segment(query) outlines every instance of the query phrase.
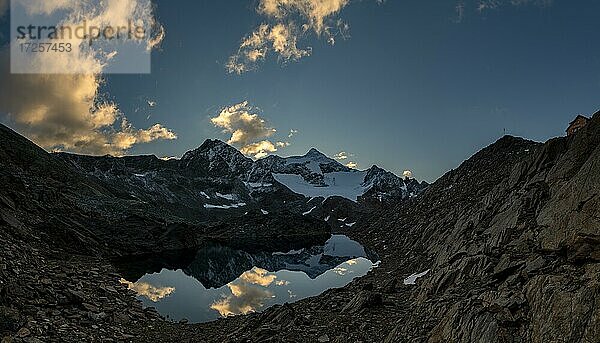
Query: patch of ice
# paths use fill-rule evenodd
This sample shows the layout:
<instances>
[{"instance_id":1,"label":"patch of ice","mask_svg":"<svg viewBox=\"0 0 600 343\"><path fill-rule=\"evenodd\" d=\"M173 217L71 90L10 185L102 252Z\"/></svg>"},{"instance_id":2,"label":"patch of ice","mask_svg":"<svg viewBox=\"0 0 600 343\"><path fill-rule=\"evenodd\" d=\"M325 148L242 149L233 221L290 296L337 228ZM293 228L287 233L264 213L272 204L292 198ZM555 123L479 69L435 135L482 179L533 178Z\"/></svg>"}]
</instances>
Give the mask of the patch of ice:
<instances>
[{"instance_id":1,"label":"patch of ice","mask_svg":"<svg viewBox=\"0 0 600 343\"><path fill-rule=\"evenodd\" d=\"M254 188L271 187L272 183L253 182L244 182L247 187Z\"/></svg>"},{"instance_id":2,"label":"patch of ice","mask_svg":"<svg viewBox=\"0 0 600 343\"><path fill-rule=\"evenodd\" d=\"M273 174L274 178L279 182L287 187L294 192L309 197L323 197L326 199L333 196L338 196L346 198L353 201L357 201L358 197L362 195L371 188L371 185L363 185L366 172L362 171L356 171L352 172L336 172L323 174L325 186L316 186L309 183L300 175L290 174Z\"/></svg>"},{"instance_id":3,"label":"patch of ice","mask_svg":"<svg viewBox=\"0 0 600 343\"><path fill-rule=\"evenodd\" d=\"M316 210L316 206L312 207L309 211L303 213L303 215L307 215L311 213L315 208Z\"/></svg>"},{"instance_id":4,"label":"patch of ice","mask_svg":"<svg viewBox=\"0 0 600 343\"><path fill-rule=\"evenodd\" d=\"M246 203L242 203L244 202L235 204L227 205L217 205L205 204L204 207L208 209L226 209L237 208L241 207L246 206Z\"/></svg>"},{"instance_id":5,"label":"patch of ice","mask_svg":"<svg viewBox=\"0 0 600 343\"><path fill-rule=\"evenodd\" d=\"M413 274L408 277L404 279L404 285L415 285L417 279L422 277L428 274L430 270L426 270L425 272Z\"/></svg>"},{"instance_id":6,"label":"patch of ice","mask_svg":"<svg viewBox=\"0 0 600 343\"><path fill-rule=\"evenodd\" d=\"M291 250L288 252L273 252L272 255L297 255L303 253L305 249L303 248L299 250Z\"/></svg>"},{"instance_id":7,"label":"patch of ice","mask_svg":"<svg viewBox=\"0 0 600 343\"><path fill-rule=\"evenodd\" d=\"M225 199L230 201L234 201L236 198L237 197L233 194L226 194L216 193L217 196Z\"/></svg>"}]
</instances>

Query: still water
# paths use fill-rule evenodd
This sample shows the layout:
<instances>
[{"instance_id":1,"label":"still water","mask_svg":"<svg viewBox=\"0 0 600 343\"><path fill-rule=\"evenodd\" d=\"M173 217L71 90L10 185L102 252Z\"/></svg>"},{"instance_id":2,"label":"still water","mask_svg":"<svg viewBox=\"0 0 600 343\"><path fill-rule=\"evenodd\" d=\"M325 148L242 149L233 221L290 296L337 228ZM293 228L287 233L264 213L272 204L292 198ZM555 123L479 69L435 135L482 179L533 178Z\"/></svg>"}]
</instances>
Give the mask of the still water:
<instances>
[{"instance_id":1,"label":"still water","mask_svg":"<svg viewBox=\"0 0 600 343\"><path fill-rule=\"evenodd\" d=\"M250 253L221 246L213 246L201 249L195 255L192 262L181 268L163 268L159 272L146 274L134 282L121 280L136 292L145 306L155 307L159 313L168 318L177 321L185 318L193 323L211 321L223 317L261 311L276 304L291 303L307 297L319 295L328 289L343 287L356 278L366 275L374 266L375 257L369 253L358 243L342 235L334 235L323 245L300 250L281 253Z\"/></svg>"}]
</instances>

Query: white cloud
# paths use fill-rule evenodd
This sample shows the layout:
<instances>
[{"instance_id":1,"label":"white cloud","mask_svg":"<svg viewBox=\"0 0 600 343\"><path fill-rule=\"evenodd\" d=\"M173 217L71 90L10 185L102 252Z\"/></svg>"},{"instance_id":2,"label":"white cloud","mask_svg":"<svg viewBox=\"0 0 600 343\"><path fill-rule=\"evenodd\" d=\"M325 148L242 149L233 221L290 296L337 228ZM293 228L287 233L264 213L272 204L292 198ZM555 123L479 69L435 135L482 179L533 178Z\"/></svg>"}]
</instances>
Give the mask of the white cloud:
<instances>
[{"instance_id":1,"label":"white cloud","mask_svg":"<svg viewBox=\"0 0 600 343\"><path fill-rule=\"evenodd\" d=\"M358 166L359 165L355 162L352 161L348 162L345 166L349 168L356 169Z\"/></svg>"},{"instance_id":2,"label":"white cloud","mask_svg":"<svg viewBox=\"0 0 600 343\"><path fill-rule=\"evenodd\" d=\"M348 159L348 154L344 151L342 151L334 155L334 159L339 160L344 160Z\"/></svg>"},{"instance_id":3,"label":"white cloud","mask_svg":"<svg viewBox=\"0 0 600 343\"><path fill-rule=\"evenodd\" d=\"M327 30L325 20L332 15L338 12L348 4L350 0L260 0L258 8L258 12L272 18L281 20L286 18L295 13L299 14L308 21L305 25L305 27L312 29L318 34L320 34Z\"/></svg>"},{"instance_id":4,"label":"white cloud","mask_svg":"<svg viewBox=\"0 0 600 343\"><path fill-rule=\"evenodd\" d=\"M264 306L265 301L269 298L273 297L273 293L267 289L276 279L275 275L270 274L265 270L258 268L254 268L244 273L236 280L227 285L232 294L214 302L210 307L219 312L221 316L225 317L233 315L246 314L253 312Z\"/></svg>"},{"instance_id":5,"label":"white cloud","mask_svg":"<svg viewBox=\"0 0 600 343\"><path fill-rule=\"evenodd\" d=\"M457 23L461 23L463 21L465 13L465 2L462 0L458 2L455 7L456 17L454 21Z\"/></svg>"},{"instance_id":6,"label":"white cloud","mask_svg":"<svg viewBox=\"0 0 600 343\"><path fill-rule=\"evenodd\" d=\"M296 29L293 25L280 23L272 26L264 24L258 28L249 36L244 39L241 44L237 54L230 57L226 66L229 72L240 74L256 68L257 62L265 59L267 55L268 51L273 51L279 55L279 59L283 62L296 61L305 56L310 56L311 52L311 48L301 49L297 48L297 37Z\"/></svg>"},{"instance_id":7,"label":"white cloud","mask_svg":"<svg viewBox=\"0 0 600 343\"><path fill-rule=\"evenodd\" d=\"M268 154L277 151L277 147L271 142L267 140L262 141L248 144L242 147L241 147L240 151L244 154L253 156L258 159L268 156Z\"/></svg>"},{"instance_id":8,"label":"white cloud","mask_svg":"<svg viewBox=\"0 0 600 343\"><path fill-rule=\"evenodd\" d=\"M212 118L211 121L214 125L223 129L225 133L230 133L231 137L228 142L229 144L243 146L256 142L257 139L261 139L269 137L277 131L273 128L270 128L262 118L256 113L256 109L249 105L248 101L247 101L223 108L217 117Z\"/></svg>"},{"instance_id":9,"label":"white cloud","mask_svg":"<svg viewBox=\"0 0 600 343\"><path fill-rule=\"evenodd\" d=\"M155 286L148 283L140 281L133 283L121 278L119 283L126 285L131 290L135 291L138 295L143 296L149 299L154 302L157 302L166 297L170 295L175 291L175 287L165 287Z\"/></svg>"},{"instance_id":10,"label":"white cloud","mask_svg":"<svg viewBox=\"0 0 600 343\"><path fill-rule=\"evenodd\" d=\"M306 35L313 34L320 38L324 37L329 44L334 45L337 37L348 38L349 26L340 19L335 19L336 15L349 4L350 0L259 0L257 12L265 17L266 23L262 24L247 37L243 39L237 52L229 58L226 67L229 73L241 74L256 69L258 63L266 59L271 52L278 56L279 61L284 63L295 61L311 55L312 51L310 47L298 48L298 41Z\"/></svg>"},{"instance_id":11,"label":"white cloud","mask_svg":"<svg viewBox=\"0 0 600 343\"><path fill-rule=\"evenodd\" d=\"M231 134L228 143L238 147L243 154L257 158L261 158L282 148L289 146L290 142L285 142L279 141L275 143L267 139L276 133L276 129L269 126L264 119L259 116L257 109L251 106L247 100L240 103L222 108L219 114L211 119L212 124L222 129L226 133Z\"/></svg>"},{"instance_id":12,"label":"white cloud","mask_svg":"<svg viewBox=\"0 0 600 343\"><path fill-rule=\"evenodd\" d=\"M468 1L460 0L456 4L455 8L456 10L456 17L454 21L457 23L461 23L466 15L467 10L469 9L478 13L479 14L489 11L498 9L504 6L513 6L517 7L527 5L532 5L540 7L547 7L553 5L553 0L472 0Z\"/></svg>"},{"instance_id":13,"label":"white cloud","mask_svg":"<svg viewBox=\"0 0 600 343\"><path fill-rule=\"evenodd\" d=\"M413 178L413 174L412 171L408 170L405 170L403 173L403 177L408 178Z\"/></svg>"},{"instance_id":14,"label":"white cloud","mask_svg":"<svg viewBox=\"0 0 600 343\"><path fill-rule=\"evenodd\" d=\"M291 129L288 135L288 138L291 138L296 135L299 131L295 129Z\"/></svg>"},{"instance_id":15,"label":"white cloud","mask_svg":"<svg viewBox=\"0 0 600 343\"><path fill-rule=\"evenodd\" d=\"M156 124L147 129L135 129L114 102L104 101L99 89L103 81L100 75L110 60L112 53L94 51L84 43L74 40L67 40L72 43L74 54L38 54L30 63L39 70L64 70L66 66L75 74L35 74L19 75L10 73L10 62L7 50L0 52L0 112L8 115L7 120L16 126L18 130L46 149L91 154L104 154L123 155L136 144L145 143L161 139L171 140L177 138L176 134L160 124ZM98 3L98 7L84 9L83 3L69 0L32 0L24 3L30 13L52 13L58 10L65 10L66 15L60 25L68 26L85 19L89 25L101 23L109 23L116 26L127 22L128 18L133 17L148 22L155 22L150 3L136 0L110 0L106 2Z\"/></svg>"}]
</instances>

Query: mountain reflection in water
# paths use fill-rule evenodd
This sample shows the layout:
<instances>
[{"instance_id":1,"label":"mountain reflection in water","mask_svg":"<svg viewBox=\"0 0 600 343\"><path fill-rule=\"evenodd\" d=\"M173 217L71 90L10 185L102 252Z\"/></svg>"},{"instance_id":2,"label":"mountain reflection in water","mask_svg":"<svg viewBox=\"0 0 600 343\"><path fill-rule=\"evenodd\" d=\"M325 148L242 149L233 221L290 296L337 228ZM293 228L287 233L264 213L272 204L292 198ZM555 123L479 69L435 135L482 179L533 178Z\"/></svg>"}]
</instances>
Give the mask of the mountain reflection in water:
<instances>
[{"instance_id":1,"label":"mountain reflection in water","mask_svg":"<svg viewBox=\"0 0 600 343\"><path fill-rule=\"evenodd\" d=\"M325 245L284 253L250 253L221 246L212 246L199 250L192 262L177 269L170 265L168 269L164 268L157 273L147 273L135 282L121 281L138 293L138 298L147 306L155 307L162 315L174 320L187 319L191 322L208 322L223 317L260 311L276 304L294 302L307 297L318 295L328 289L343 287L354 279L365 275L373 268L376 258L370 254L358 243L342 235L334 235Z\"/></svg>"}]
</instances>

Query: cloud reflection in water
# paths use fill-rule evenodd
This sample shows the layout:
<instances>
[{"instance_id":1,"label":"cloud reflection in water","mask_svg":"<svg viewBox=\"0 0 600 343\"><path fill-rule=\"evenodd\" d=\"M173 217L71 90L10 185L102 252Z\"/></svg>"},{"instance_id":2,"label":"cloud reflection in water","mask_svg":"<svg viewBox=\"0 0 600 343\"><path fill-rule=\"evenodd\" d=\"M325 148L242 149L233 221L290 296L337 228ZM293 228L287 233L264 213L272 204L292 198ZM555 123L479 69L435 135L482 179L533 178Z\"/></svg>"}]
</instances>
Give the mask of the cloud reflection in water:
<instances>
[{"instance_id":1,"label":"cloud reflection in water","mask_svg":"<svg viewBox=\"0 0 600 343\"><path fill-rule=\"evenodd\" d=\"M157 302L166 297L170 295L175 291L175 287L160 287L154 286L146 282L139 281L134 283L121 278L120 283L128 286L129 289L135 291L139 295L147 298L154 302Z\"/></svg>"}]
</instances>

